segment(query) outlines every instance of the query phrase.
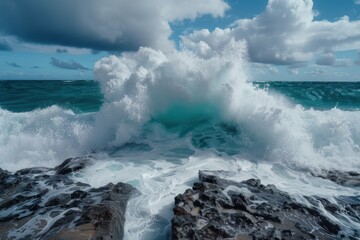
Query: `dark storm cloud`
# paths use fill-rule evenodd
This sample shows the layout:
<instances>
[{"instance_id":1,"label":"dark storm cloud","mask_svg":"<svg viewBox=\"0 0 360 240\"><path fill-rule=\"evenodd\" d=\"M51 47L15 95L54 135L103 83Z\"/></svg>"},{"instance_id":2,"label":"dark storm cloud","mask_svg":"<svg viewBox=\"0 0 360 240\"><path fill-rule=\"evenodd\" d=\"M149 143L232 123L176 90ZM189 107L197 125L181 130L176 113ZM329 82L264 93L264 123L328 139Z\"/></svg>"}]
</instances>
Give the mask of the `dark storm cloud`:
<instances>
[{"instance_id":1,"label":"dark storm cloud","mask_svg":"<svg viewBox=\"0 0 360 240\"><path fill-rule=\"evenodd\" d=\"M61 49L59 48L55 50L57 51L55 52L60 53L68 53L68 50L64 48L65 49Z\"/></svg>"},{"instance_id":2,"label":"dark storm cloud","mask_svg":"<svg viewBox=\"0 0 360 240\"><path fill-rule=\"evenodd\" d=\"M9 45L7 41L3 40L0 40L0 51L11 51L13 50L11 46Z\"/></svg>"},{"instance_id":3,"label":"dark storm cloud","mask_svg":"<svg viewBox=\"0 0 360 240\"><path fill-rule=\"evenodd\" d=\"M25 41L44 44L55 44L59 45L110 51L136 50L140 46L151 46L162 45L158 40L166 41L171 32L169 27L159 15L158 8L151 1L135 0L131 1L111 0L105 0L101 1L95 0L28 0L24 1L4 0L0 0L0 30L10 35L14 35Z\"/></svg>"},{"instance_id":4,"label":"dark storm cloud","mask_svg":"<svg viewBox=\"0 0 360 240\"><path fill-rule=\"evenodd\" d=\"M81 64L77 62L72 60L73 61L64 61L54 58L52 58L50 62L50 64L56 67L64 69L73 70L89 70L89 69L85 67Z\"/></svg>"},{"instance_id":5,"label":"dark storm cloud","mask_svg":"<svg viewBox=\"0 0 360 240\"><path fill-rule=\"evenodd\" d=\"M22 68L22 66L21 66L16 63L10 62L6 62L7 64L8 65L12 67L18 68Z\"/></svg>"},{"instance_id":6,"label":"dark storm cloud","mask_svg":"<svg viewBox=\"0 0 360 240\"><path fill-rule=\"evenodd\" d=\"M214 16L222 16L229 7L227 3L222 0L184 0L180 1L174 0L156 0L150 1L142 0L39 0L0 0L0 30L8 34L29 42L86 48L101 51L114 51L135 50L142 46L146 46L164 49L169 49L173 45L168 39L171 33L169 21L181 20L185 18L194 19L203 14L210 14Z\"/></svg>"}]
</instances>

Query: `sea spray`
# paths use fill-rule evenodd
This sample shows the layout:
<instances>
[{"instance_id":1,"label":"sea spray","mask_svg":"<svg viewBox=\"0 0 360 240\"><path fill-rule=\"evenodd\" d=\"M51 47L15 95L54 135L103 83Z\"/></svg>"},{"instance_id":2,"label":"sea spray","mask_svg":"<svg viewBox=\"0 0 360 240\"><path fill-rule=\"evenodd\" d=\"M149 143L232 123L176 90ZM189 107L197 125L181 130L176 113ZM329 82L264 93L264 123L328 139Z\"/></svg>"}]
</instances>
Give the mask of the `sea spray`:
<instances>
[{"instance_id":1,"label":"sea spray","mask_svg":"<svg viewBox=\"0 0 360 240\"><path fill-rule=\"evenodd\" d=\"M92 114L76 114L71 110L63 109L57 106L52 106L44 109L39 109L29 112L14 113L0 108L0 167L9 170L18 170L22 168L41 166L54 166L58 164L66 158L73 156L79 156L89 152L85 144L87 140L87 136L91 128L90 125L92 121Z\"/></svg>"},{"instance_id":2,"label":"sea spray","mask_svg":"<svg viewBox=\"0 0 360 240\"><path fill-rule=\"evenodd\" d=\"M128 182L139 190L142 194L128 203L125 230L126 239L159 239L168 237L174 197L192 185L199 170L225 170L233 173L228 177L238 181L257 177L265 184L274 184L280 189L289 193L300 202L306 203L302 195L316 195L324 197L336 203L335 196L356 196L360 194L357 189L341 186L326 180L314 177L312 173L325 169L351 170L360 171L358 162L360 138L360 112L355 110L348 111L338 108L314 109L293 103L290 99L249 82L246 57L246 43L231 41L224 48L211 51L205 56L189 50L166 53L148 48L141 48L138 52L127 53L102 59L95 65L95 74L104 95L104 103L98 112L79 113L57 106L53 106L28 112L16 113L0 108L0 162L3 169L13 170L34 166L54 166L70 156L81 156L90 154L96 159L95 164L72 176L76 180L98 187L111 182ZM358 223L352 220L337 219L344 224L356 229Z\"/></svg>"},{"instance_id":3,"label":"sea spray","mask_svg":"<svg viewBox=\"0 0 360 240\"><path fill-rule=\"evenodd\" d=\"M142 48L136 53L125 53L118 58L113 56L101 60L95 64L95 76L100 82L106 100L98 116L95 131L96 137L100 134L106 139L96 143L97 145L101 144L120 145L130 140L132 136L139 133L143 125L152 119L162 119L167 122L166 116L175 120L171 115L177 111L181 112L183 116L187 116L184 120L188 121L202 113L201 105L209 107L209 112L213 109L220 118L223 110L232 96L232 85L229 81L235 81L230 76L236 73L236 81L247 81L244 66L245 60L246 46L244 42L233 42L227 45L222 52L215 54L212 58L205 59L189 51L174 51L166 55L162 52L147 48ZM106 130L100 127L107 124Z\"/></svg>"},{"instance_id":4,"label":"sea spray","mask_svg":"<svg viewBox=\"0 0 360 240\"><path fill-rule=\"evenodd\" d=\"M67 157L93 153L106 152L110 149L120 147L125 143L140 142L144 139L151 142L150 136L146 136L146 132L159 126L170 132L178 131L180 135L193 133L192 140L195 148L210 144L192 132L198 126L209 124L214 129L221 132L224 125L233 128L236 134L230 138L226 138L224 144L229 143L233 152L254 160L285 164L289 167L310 170L333 168L348 170L360 168L358 161L360 137L360 111L346 111L338 108L319 110L296 105L283 96L258 87L249 81L247 67L245 42L231 40L224 48L217 48L205 56L193 50L185 50L166 53L148 48L141 48L138 52L124 53L120 57L112 56L100 60L95 66L95 75L100 84L104 97L104 104L98 112L90 113L80 113L54 106L29 112L15 113L1 109L1 140L3 144L0 148L3 157L1 161L5 168L13 170L26 166L35 166L42 162L57 164Z\"/></svg>"},{"instance_id":5,"label":"sea spray","mask_svg":"<svg viewBox=\"0 0 360 240\"><path fill-rule=\"evenodd\" d=\"M180 125L190 121L205 119L216 124L223 122L235 125L241 135L238 141L248 140L239 144L243 146L242 153L266 161L282 163L291 167L303 169L312 169L340 167L347 170L360 167L358 162L360 130L359 124L360 114L356 111L343 111L335 108L325 111L306 109L299 105L295 105L282 96L270 93L265 89L256 88L248 80L246 68L246 43L232 40L222 49L216 48L211 55L204 56L193 51L174 51L165 55L161 52L142 47L137 53L126 53L118 58L113 56L99 61L95 67L95 76L100 82L106 101L97 118L95 131L98 141L96 145L117 146L136 139L145 124L153 120L165 125L173 122ZM101 126L108 126L104 130Z\"/></svg>"},{"instance_id":6,"label":"sea spray","mask_svg":"<svg viewBox=\"0 0 360 240\"><path fill-rule=\"evenodd\" d=\"M127 216L126 239L151 239L166 238L171 217L171 207L174 196L191 185L199 170L226 170L234 172L236 180L257 177L268 183L274 184L294 195L300 202L304 200L299 194L315 194L330 197L341 195L356 195L357 191L333 185L312 177L310 173L325 169L335 168L345 170L359 169L357 158L359 151L359 111L344 111L336 108L323 111L305 108L300 105L296 105L284 97L256 87L248 81L246 66L246 44L233 41L221 51L215 51L205 57L190 51L175 52L165 55L160 52L144 48L135 53L126 53L118 58L112 57L104 59L96 64L96 77L100 79L105 98L111 100L106 102L97 124L111 126L105 142L115 149L109 163L88 171L90 175L100 174L105 175L104 182L114 179L131 182L140 189L143 195L130 202ZM147 146L145 151L141 151L129 158L128 150L116 147L125 142L142 143ZM93 178L89 176L89 182L96 184ZM352 222L351 226L357 226L357 222Z\"/></svg>"}]
</instances>

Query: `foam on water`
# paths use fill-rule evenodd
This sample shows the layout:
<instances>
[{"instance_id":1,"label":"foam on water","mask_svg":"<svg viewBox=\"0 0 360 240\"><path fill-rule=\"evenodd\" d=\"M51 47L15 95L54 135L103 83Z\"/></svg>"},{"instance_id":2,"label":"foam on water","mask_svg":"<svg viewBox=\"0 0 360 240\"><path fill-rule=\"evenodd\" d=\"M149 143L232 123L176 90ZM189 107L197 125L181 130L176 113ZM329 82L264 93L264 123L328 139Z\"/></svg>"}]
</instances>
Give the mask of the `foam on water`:
<instances>
[{"instance_id":1,"label":"foam on water","mask_svg":"<svg viewBox=\"0 0 360 240\"><path fill-rule=\"evenodd\" d=\"M218 50L211 57L205 58L188 51L175 51L166 55L158 51L144 48L135 53L127 53L118 58L114 57L104 58L95 65L96 78L100 81L102 89L107 100L96 121L95 134L99 137L96 146L106 143L115 146L131 141L139 135L145 123L154 120L167 125L176 125L207 119L232 123L239 131L241 136L238 140L242 146L242 153L261 160L280 163L300 169L333 168L348 170L360 167L357 157L360 152L360 111L343 111L335 108L327 111L308 109L290 103L284 97L269 93L265 90L255 88L248 80L246 69L246 45L242 42L231 41L224 49Z\"/></svg>"},{"instance_id":2,"label":"foam on water","mask_svg":"<svg viewBox=\"0 0 360 240\"><path fill-rule=\"evenodd\" d=\"M174 51L166 54L149 48L142 48L136 52L101 59L95 66L95 75L101 86L105 101L98 113L78 114L55 106L26 113L14 113L0 109L0 167L11 170L35 166L54 166L68 157L93 153L98 160L95 164L73 177L96 187L119 181L128 182L140 190L142 195L130 201L127 213L126 239L158 239L167 235L174 197L192 185L199 170L225 170L234 173L225 177L239 181L254 177L259 178L266 184L271 183L297 197L300 202L307 202L300 195L321 195L330 199L336 196L360 196L359 190L340 186L326 180L312 177L309 172L324 169L352 170L360 171L359 155L360 151L360 111L346 111L335 108L323 111L303 108L290 102L285 97L260 89L249 83L246 68L246 46L244 42L231 41L222 49L214 50L211 56L202 57L191 51ZM356 223L350 220L342 223L357 227Z\"/></svg>"},{"instance_id":3,"label":"foam on water","mask_svg":"<svg viewBox=\"0 0 360 240\"><path fill-rule=\"evenodd\" d=\"M152 151L131 157L111 157L99 156L102 160L90 167L82 174L75 177L80 180L95 186L100 186L109 182L123 181L131 184L141 190L141 195L131 200L128 205L126 216L125 239L166 239L169 234L170 223L172 216L172 209L174 202L174 198L177 194L182 193L196 181L199 170L222 170L229 171L231 175L225 174L220 176L231 180L240 181L252 178L260 178L264 184L275 184L278 188L291 194L299 202L309 205L309 201L301 196L305 195L309 196L315 194L336 203L335 196L356 196L360 194L359 190L340 186L327 180L313 177L308 173L295 171L280 165L265 163L256 163L244 159L238 156L220 156L213 152L199 150L187 157L181 155L177 156L178 161L173 161L167 157L164 151L152 150ZM345 220L334 220L346 228L358 229L359 223L350 219ZM170 142L173 147L187 144L182 141L175 140L178 143ZM326 215L331 214L326 211L322 210ZM159 146L165 143L159 141ZM186 145L181 147L186 150Z\"/></svg>"},{"instance_id":4,"label":"foam on water","mask_svg":"<svg viewBox=\"0 0 360 240\"><path fill-rule=\"evenodd\" d=\"M48 164L48 160L61 161L66 157L101 151L128 143L140 141L146 133L147 126L159 123L169 131L177 131L180 135L189 132L205 122L216 129L223 123L233 128L233 136L222 139L234 149L234 153L239 153L252 159L284 164L299 169L334 168L344 170L358 169L360 164L357 160L360 150L360 111L345 111L335 108L324 111L309 109L290 103L286 98L255 87L248 80L246 69L246 43L231 41L223 50L218 50L210 57L204 58L190 51L175 51L166 54L147 48L142 48L137 52L124 54L119 57L112 56L101 60L95 65L95 74L100 83L106 101L98 113L78 114L55 106L26 113L14 113L0 109L0 120L1 128L0 139L2 143L0 150L2 154L1 163L4 168L13 170L20 167L38 165L42 162ZM201 148L201 141L206 141L194 133L193 143ZM207 131L206 126L204 129L198 128L198 132Z\"/></svg>"},{"instance_id":5,"label":"foam on water","mask_svg":"<svg viewBox=\"0 0 360 240\"><path fill-rule=\"evenodd\" d=\"M344 110L357 111L359 110L360 102L360 82L256 82L255 85L260 88L268 90L271 94L276 93L281 93L296 103L299 104L308 109L312 108L320 110L327 110L336 107Z\"/></svg>"},{"instance_id":6,"label":"foam on water","mask_svg":"<svg viewBox=\"0 0 360 240\"><path fill-rule=\"evenodd\" d=\"M53 106L45 109L22 113L15 113L0 109L0 166L5 169L10 170L17 170L23 168L38 166L54 166L67 157L82 155L88 151L84 145L87 141L86 136L90 128L89 124L92 118L91 114L76 115L70 110L66 110Z\"/></svg>"},{"instance_id":7,"label":"foam on water","mask_svg":"<svg viewBox=\"0 0 360 240\"><path fill-rule=\"evenodd\" d=\"M199 170L226 170L235 173L232 177L238 181L253 177L262 179L263 183L271 183L295 196L316 194L330 198L341 195L359 195L358 191L342 187L325 180L313 178L309 173L295 171L295 169L315 170L325 168L358 169L357 156L359 152L359 124L360 116L358 112L347 112L336 109L325 111L308 110L290 103L284 98L256 88L247 81L244 57L244 43L234 42L222 51L207 59L202 58L191 52L176 52L166 55L150 49L141 49L138 53L125 54L119 58L112 57L101 60L96 66L96 75L100 82L107 101L96 124L109 126L114 135L104 134L109 137L106 143L116 146L128 141L148 144L146 153L142 152L131 157L121 149L107 160L90 168L84 176L91 185L104 184L115 179L131 183L140 189L142 195L130 201L127 214L126 239L157 239L164 238L168 235L174 197L191 186L196 179ZM160 123L160 126L147 126L146 135L141 131L145 123ZM357 223L347 221L344 225L349 225L356 229ZM300 202L306 203L306 199L297 197ZM100 180L94 176L105 176Z\"/></svg>"}]
</instances>

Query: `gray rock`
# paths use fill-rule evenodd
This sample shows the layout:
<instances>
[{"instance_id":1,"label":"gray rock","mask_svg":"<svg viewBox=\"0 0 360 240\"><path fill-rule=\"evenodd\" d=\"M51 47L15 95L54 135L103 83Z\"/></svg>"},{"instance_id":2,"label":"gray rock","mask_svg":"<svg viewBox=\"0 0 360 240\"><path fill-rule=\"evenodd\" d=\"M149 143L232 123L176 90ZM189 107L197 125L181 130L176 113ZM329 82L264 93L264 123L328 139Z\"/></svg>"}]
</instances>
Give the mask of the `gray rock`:
<instances>
[{"instance_id":1,"label":"gray rock","mask_svg":"<svg viewBox=\"0 0 360 240\"><path fill-rule=\"evenodd\" d=\"M350 187L360 187L360 173L354 172L353 171L347 172L343 172L336 170L332 170L328 171L323 171L319 173L313 173L314 176L323 178L334 182L340 185Z\"/></svg>"},{"instance_id":2,"label":"gray rock","mask_svg":"<svg viewBox=\"0 0 360 240\"><path fill-rule=\"evenodd\" d=\"M13 174L0 169L0 239L115 239L122 239L124 234L123 229L125 221L125 214L127 202L132 195L137 192L132 186L123 183L109 184L100 188L92 188L87 184L75 182L70 178L68 174L81 170L93 161L91 158L76 158L65 160L62 164L52 169L46 168L32 168L20 170Z\"/></svg>"},{"instance_id":3,"label":"gray rock","mask_svg":"<svg viewBox=\"0 0 360 240\"><path fill-rule=\"evenodd\" d=\"M349 229L352 231L344 231L341 226L329 218L317 207L320 203L329 213L335 216L346 215L360 222L360 209L359 198L350 203L348 199L338 199L339 205L332 204L328 200L317 197L303 197L310 203L306 205L297 202L288 194L279 190L273 185L262 185L259 179L251 179L241 182L229 181L218 177L219 172L211 172L199 171L199 182L195 183L192 188L175 197L174 216L172 220L172 239L179 239L303 239L356 239L360 236L357 229Z\"/></svg>"}]
</instances>

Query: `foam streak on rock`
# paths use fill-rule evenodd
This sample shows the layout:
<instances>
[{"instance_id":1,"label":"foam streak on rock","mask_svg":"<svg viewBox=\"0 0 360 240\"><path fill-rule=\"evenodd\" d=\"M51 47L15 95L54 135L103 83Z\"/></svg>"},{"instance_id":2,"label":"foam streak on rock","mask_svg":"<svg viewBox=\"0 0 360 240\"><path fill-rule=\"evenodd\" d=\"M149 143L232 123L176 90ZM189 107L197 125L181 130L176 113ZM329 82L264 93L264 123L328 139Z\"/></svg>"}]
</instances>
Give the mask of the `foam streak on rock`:
<instances>
[{"instance_id":1,"label":"foam streak on rock","mask_svg":"<svg viewBox=\"0 0 360 240\"><path fill-rule=\"evenodd\" d=\"M68 159L62 164L53 169L45 168L32 168L20 170L13 174L0 169L0 239L7 239L122 239L124 234L125 211L128 200L135 191L131 186L120 182L116 184L111 183L99 188L93 188L89 185L71 180L70 176L94 161L88 158Z\"/></svg>"},{"instance_id":2,"label":"foam streak on rock","mask_svg":"<svg viewBox=\"0 0 360 240\"><path fill-rule=\"evenodd\" d=\"M357 226L350 223L341 225L333 220L335 216L340 217L346 215L348 220L352 219L358 222L359 208L359 203L352 203L339 199L336 205L323 198L307 196L308 205L299 203L286 193L278 190L274 185L262 185L259 179L251 179L241 182L228 181L218 177L219 172L199 172L199 182L194 183L193 188L186 190L184 194L178 195L175 199L174 217L172 221L173 239L217 239L222 238L243 239L355 239L359 237Z\"/></svg>"}]
</instances>

